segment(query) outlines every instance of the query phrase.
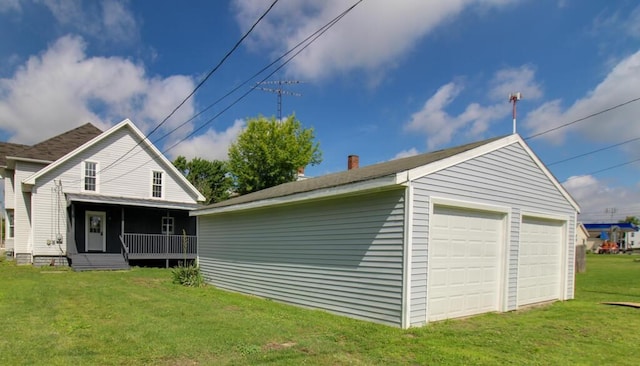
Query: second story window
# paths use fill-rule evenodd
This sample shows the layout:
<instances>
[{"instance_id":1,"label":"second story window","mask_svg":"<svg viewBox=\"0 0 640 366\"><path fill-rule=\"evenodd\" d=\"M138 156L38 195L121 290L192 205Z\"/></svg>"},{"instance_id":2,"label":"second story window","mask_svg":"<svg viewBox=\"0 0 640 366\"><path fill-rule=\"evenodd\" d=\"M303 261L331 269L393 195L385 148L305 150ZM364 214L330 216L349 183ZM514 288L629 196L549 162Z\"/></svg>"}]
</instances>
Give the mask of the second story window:
<instances>
[{"instance_id":1,"label":"second story window","mask_svg":"<svg viewBox=\"0 0 640 366\"><path fill-rule=\"evenodd\" d=\"M162 185L163 173L160 171L153 171L152 174L152 197L157 198L162 198Z\"/></svg>"},{"instance_id":2,"label":"second story window","mask_svg":"<svg viewBox=\"0 0 640 366\"><path fill-rule=\"evenodd\" d=\"M84 171L84 191L96 191L97 185L97 163L93 162L85 162Z\"/></svg>"}]
</instances>

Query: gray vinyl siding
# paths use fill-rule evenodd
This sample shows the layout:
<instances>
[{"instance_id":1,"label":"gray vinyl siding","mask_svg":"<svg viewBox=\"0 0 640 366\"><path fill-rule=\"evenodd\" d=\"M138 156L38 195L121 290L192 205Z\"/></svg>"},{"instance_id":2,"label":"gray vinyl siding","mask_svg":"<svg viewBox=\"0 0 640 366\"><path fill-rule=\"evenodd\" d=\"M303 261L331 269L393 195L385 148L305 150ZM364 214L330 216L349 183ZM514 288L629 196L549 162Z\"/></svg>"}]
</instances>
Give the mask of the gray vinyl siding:
<instances>
[{"instance_id":1,"label":"gray vinyl siding","mask_svg":"<svg viewBox=\"0 0 640 366\"><path fill-rule=\"evenodd\" d=\"M519 144L513 144L412 181L414 188L414 218L412 275L420 274L417 278L413 279L412 288L419 288L422 280L426 281L428 266L426 261L414 259L421 256L426 257L429 247L424 244L428 238L428 216L430 197L454 199L491 205L499 205L511 208L510 239L508 246L508 284L507 309L511 310L516 308L519 233L522 211L541 213L566 217L570 239L575 237L575 210L567 200ZM412 292L411 305L411 325L424 325L426 309L426 291ZM573 241L569 242L567 256L568 273L567 280L567 298L573 298L573 266L574 250Z\"/></svg>"},{"instance_id":2,"label":"gray vinyl siding","mask_svg":"<svg viewBox=\"0 0 640 366\"><path fill-rule=\"evenodd\" d=\"M413 206L412 245L412 256L410 314L410 324L415 325L424 324L426 317L427 269L427 256L429 217L430 197L426 195L424 190L415 189L413 192Z\"/></svg>"},{"instance_id":3,"label":"gray vinyl siding","mask_svg":"<svg viewBox=\"0 0 640 366\"><path fill-rule=\"evenodd\" d=\"M198 216L199 263L207 282L222 288L256 295L302 306L323 309L334 313L396 326L401 326L402 300L404 213L404 189L400 189L355 196L339 197L326 200L246 211Z\"/></svg>"}]
</instances>

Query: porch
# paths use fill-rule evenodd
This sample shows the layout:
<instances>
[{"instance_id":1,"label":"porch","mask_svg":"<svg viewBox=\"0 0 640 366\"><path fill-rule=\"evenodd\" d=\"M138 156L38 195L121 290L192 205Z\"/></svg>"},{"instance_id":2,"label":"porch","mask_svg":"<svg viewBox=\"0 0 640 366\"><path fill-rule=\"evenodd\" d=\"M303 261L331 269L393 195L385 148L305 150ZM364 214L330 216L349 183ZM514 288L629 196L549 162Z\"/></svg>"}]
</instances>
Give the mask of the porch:
<instances>
[{"instance_id":1,"label":"porch","mask_svg":"<svg viewBox=\"0 0 640 366\"><path fill-rule=\"evenodd\" d=\"M127 267L133 261L141 265L160 265L168 267L171 262L195 260L197 256L196 220L188 214L193 205L169 203L165 201L117 198L91 195L67 194L70 223L67 247L67 253L74 267L74 263L98 263L108 257L110 263L114 262L116 254Z\"/></svg>"}]
</instances>

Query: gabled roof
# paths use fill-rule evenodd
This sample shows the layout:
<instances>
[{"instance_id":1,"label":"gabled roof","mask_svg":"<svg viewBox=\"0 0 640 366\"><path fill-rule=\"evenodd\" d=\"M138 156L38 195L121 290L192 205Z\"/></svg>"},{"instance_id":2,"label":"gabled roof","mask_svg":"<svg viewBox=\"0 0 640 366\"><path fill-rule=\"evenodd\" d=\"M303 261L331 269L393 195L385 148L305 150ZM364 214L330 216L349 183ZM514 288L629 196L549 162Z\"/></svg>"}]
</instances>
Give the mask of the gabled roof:
<instances>
[{"instance_id":1,"label":"gabled roof","mask_svg":"<svg viewBox=\"0 0 640 366\"><path fill-rule=\"evenodd\" d=\"M37 179L63 164L71 158L93 146L119 130L127 127L141 142L150 152L156 156L158 162L166 166L165 168L172 171L184 185L196 195L198 201L204 201L205 198L175 167L146 137L128 118L108 130L96 136L92 139L78 146L74 149L58 159L53 163L27 178L21 183L29 185L34 185Z\"/></svg>"},{"instance_id":2,"label":"gabled roof","mask_svg":"<svg viewBox=\"0 0 640 366\"><path fill-rule=\"evenodd\" d=\"M27 145L17 144L6 142L0 142L0 166L6 166L6 156L14 156L20 151L31 147Z\"/></svg>"},{"instance_id":3,"label":"gabled roof","mask_svg":"<svg viewBox=\"0 0 640 366\"><path fill-rule=\"evenodd\" d=\"M12 154L7 154L6 157L20 159L20 158L53 162L57 160L102 133L102 131L90 123L86 124L43 141L34 145L15 152Z\"/></svg>"},{"instance_id":4,"label":"gabled roof","mask_svg":"<svg viewBox=\"0 0 640 366\"><path fill-rule=\"evenodd\" d=\"M354 190L363 189L380 188L384 186L397 186L417 177L428 174L492 151L519 142L535 162L577 211L579 206L557 180L528 147L519 135L506 136L493 138L442 150L394 160L318 177L287 183L213 204L192 212L193 215L198 215L257 207L266 206L270 204L290 202L309 198L312 193L323 191L323 196L338 194L338 187L361 185Z\"/></svg>"}]
</instances>

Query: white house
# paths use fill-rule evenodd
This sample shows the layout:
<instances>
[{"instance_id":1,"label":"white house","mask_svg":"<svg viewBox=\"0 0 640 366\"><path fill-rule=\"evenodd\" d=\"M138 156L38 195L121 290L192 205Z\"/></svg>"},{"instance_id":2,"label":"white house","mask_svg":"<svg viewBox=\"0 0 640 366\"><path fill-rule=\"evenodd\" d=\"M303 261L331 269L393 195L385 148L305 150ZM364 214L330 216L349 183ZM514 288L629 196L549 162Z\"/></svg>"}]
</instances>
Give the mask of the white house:
<instances>
[{"instance_id":1,"label":"white house","mask_svg":"<svg viewBox=\"0 0 640 366\"><path fill-rule=\"evenodd\" d=\"M626 248L631 249L636 249L640 248L640 235L637 231L629 231L625 233L625 236Z\"/></svg>"},{"instance_id":2,"label":"white house","mask_svg":"<svg viewBox=\"0 0 640 366\"><path fill-rule=\"evenodd\" d=\"M542 302L571 299L574 295L574 259L578 205L517 134L322 176L284 184L204 207L189 213L198 218L199 264L207 281L218 287L404 328L421 325L433 321L490 312L503 312Z\"/></svg>"},{"instance_id":3,"label":"white house","mask_svg":"<svg viewBox=\"0 0 640 366\"><path fill-rule=\"evenodd\" d=\"M7 233L6 247L19 264L70 264L77 269L127 267L127 260L150 259L162 259L167 260L184 257L182 230L189 234L189 256L196 257L195 221L187 213L205 199L143 134L128 118L104 133L89 123L31 146L0 143L0 175L4 178Z\"/></svg>"}]
</instances>

